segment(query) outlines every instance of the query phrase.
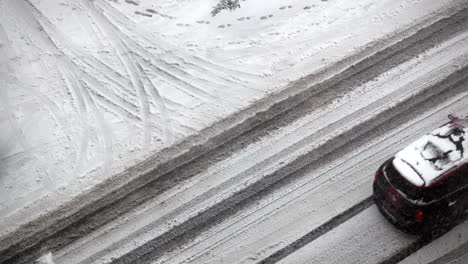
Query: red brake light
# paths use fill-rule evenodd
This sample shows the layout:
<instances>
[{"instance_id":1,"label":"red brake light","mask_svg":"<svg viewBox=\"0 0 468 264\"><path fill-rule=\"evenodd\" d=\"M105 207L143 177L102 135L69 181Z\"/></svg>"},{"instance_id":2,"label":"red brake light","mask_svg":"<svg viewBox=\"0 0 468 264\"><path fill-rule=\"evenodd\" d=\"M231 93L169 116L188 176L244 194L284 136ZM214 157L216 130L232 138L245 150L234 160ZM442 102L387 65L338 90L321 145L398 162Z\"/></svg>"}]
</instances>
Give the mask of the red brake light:
<instances>
[{"instance_id":1,"label":"red brake light","mask_svg":"<svg viewBox=\"0 0 468 264\"><path fill-rule=\"evenodd\" d=\"M424 212L421 210L416 210L415 218L416 222L421 223L423 222L424 218Z\"/></svg>"},{"instance_id":2,"label":"red brake light","mask_svg":"<svg viewBox=\"0 0 468 264\"><path fill-rule=\"evenodd\" d=\"M377 180L380 176L380 170L377 170L375 174L375 180Z\"/></svg>"}]
</instances>

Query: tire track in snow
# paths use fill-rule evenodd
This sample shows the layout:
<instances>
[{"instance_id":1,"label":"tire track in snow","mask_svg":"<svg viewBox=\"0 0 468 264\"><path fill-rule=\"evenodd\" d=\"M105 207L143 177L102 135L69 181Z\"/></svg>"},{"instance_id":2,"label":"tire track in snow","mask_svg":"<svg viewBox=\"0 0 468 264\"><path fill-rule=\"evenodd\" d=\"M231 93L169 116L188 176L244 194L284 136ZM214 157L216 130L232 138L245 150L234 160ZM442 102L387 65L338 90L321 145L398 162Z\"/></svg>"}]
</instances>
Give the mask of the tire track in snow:
<instances>
[{"instance_id":1,"label":"tire track in snow","mask_svg":"<svg viewBox=\"0 0 468 264\"><path fill-rule=\"evenodd\" d=\"M185 90L185 91L202 99L208 99L213 102L217 103L219 100L215 97L194 86L188 82L186 82L181 79L173 79L177 78L176 75L167 72L161 68L156 65L157 63L153 58L152 54L148 52L142 47L136 43L127 36L120 32L118 27L114 26L113 31L116 35L121 36L121 40L126 46L127 50L131 53L136 50L144 54L134 54L138 62L136 67L141 69L139 71L152 87L149 91L154 91L155 87L151 80L144 71L142 66L144 65L152 69L156 73L165 77L165 79L172 79L175 84L181 81L195 89L196 94L193 92L194 90ZM157 93L152 96L157 99L156 104L160 110L159 112L163 114L162 118L165 124L166 131L172 131L170 121L168 117L168 112L165 104L162 99L159 99L161 96ZM110 26L113 25L108 19L104 22ZM187 75L187 73L182 72L183 75ZM179 89L181 87L175 87ZM227 97L226 100L230 100Z\"/></svg>"},{"instance_id":2,"label":"tire track in snow","mask_svg":"<svg viewBox=\"0 0 468 264\"><path fill-rule=\"evenodd\" d=\"M196 56L178 51L180 54L175 54L170 47L165 41L155 36L150 32L148 32L139 26L124 14L122 13L110 4L105 1L97 1L97 3L102 10L106 11L116 19L122 26L130 32L137 32L139 36L152 46L159 47L161 57L165 54L169 54L169 59L176 60L181 64L186 64L202 71L216 73L216 77L224 79L226 81L230 82L234 81L235 83L249 81L251 82L259 80L261 76L256 75L249 72L245 72L235 69L228 68L225 66L208 61ZM237 76L244 76L245 79L238 78ZM156 44L154 39L158 39ZM151 39L147 36L153 37ZM256 88L249 88L252 89Z\"/></svg>"},{"instance_id":3,"label":"tire track in snow","mask_svg":"<svg viewBox=\"0 0 468 264\"><path fill-rule=\"evenodd\" d=\"M163 258L156 263L164 263L165 261L173 263L178 263L183 260L195 263L207 263L210 259L206 256L212 255L216 256L217 253L224 252L222 248L227 249L231 243L232 246L238 245L239 240L245 243L250 243L246 238L248 238L248 234L252 234L256 232L260 232L262 234L268 234L272 231L268 229L266 230L261 228L262 226L265 228L274 225L275 222L272 221L275 217L273 213L265 213L265 209L268 205L264 202L270 202L270 198L261 198L263 202L256 201L255 197L248 200L244 208L246 208L249 204L258 210L262 210L262 212L255 212L253 208L247 209L241 209L243 212L255 214L256 213L260 218L254 222L254 225L250 227L246 226L232 234L228 233L224 233L222 237L227 241L231 240L233 241L227 242L221 240L215 243L214 241L207 242L206 241L207 245L212 245L213 248L204 248L204 251L199 252L192 250L188 253L183 254L186 256L193 256L193 258L187 259L181 257L177 259L183 252L179 251L174 251L169 254L176 259ZM311 232L297 240L282 250L271 256L265 259L266 263L270 263L274 262L278 259L281 259L281 255L285 254L289 254L288 251L291 252L313 240L317 237L317 233L321 234L322 232L321 228L327 227L330 223L327 223L317 228L314 227L315 223L313 216L309 223L310 228L314 228ZM200 243L204 243L210 236L214 236L217 234L214 232L220 232L223 230L220 228L233 228L230 226L239 225L233 219L239 219L238 221L244 222L247 217L246 215L241 214L232 219L234 217L228 217L230 221L226 221L226 224L222 223L226 220L221 219L215 219L215 221L211 221L209 225L211 226L211 223L217 221L217 223L212 224L215 226L213 232L207 231L208 234L204 235L200 237L193 235L187 235L193 239L196 237L196 240ZM282 229L276 231L277 234L283 235L287 232L283 230L286 229L286 223L288 222L283 222L291 212L283 209L283 211L281 215L285 216L281 218L277 216L278 220L274 220L278 223L283 224ZM279 200L284 198L286 188L280 188L269 188L271 191L271 195L272 199ZM334 174L337 175L345 175L349 177L357 174L352 172L354 170L349 171L344 169L346 171L335 171ZM342 149L339 151L348 153L348 150L353 149L353 152L356 145L361 147L362 150L363 146L358 142L354 142L351 147ZM288 188L287 191L293 193L293 196L301 195L302 191L298 190L293 190ZM299 204L303 204L303 201L287 200L290 204L288 207L292 204L297 204L293 206L296 206ZM297 182L293 183L289 182L287 186L297 188L298 184ZM426 103L426 108L433 109L434 104ZM285 206L281 202L277 202L278 210ZM357 187L349 186L343 186L345 190L347 189L349 190ZM384 133L382 132L388 129L380 127L378 133ZM390 121L394 124L385 124L385 126L395 127L394 121ZM329 194L332 190L327 191L321 189L320 192ZM336 156L329 158L324 157L323 160L328 160L335 159ZM313 210L314 214L320 214L320 210ZM326 178L323 184L325 185L329 185ZM367 160L367 156L359 158L363 160ZM325 201L330 201L330 199L320 197ZM236 236L240 236L241 237L235 240L232 238ZM354 153L349 154L353 156L360 154L352 152ZM363 141L367 143L369 139L367 137ZM276 236L272 235L271 234L270 239L276 238ZM372 168L376 168L377 164L373 164ZM339 193L343 192L340 190L333 190ZM299 218L297 216L291 214L291 217ZM334 181L341 182L337 177ZM226 245L220 246L221 243L227 243ZM314 199L309 196L308 201ZM304 207L310 207L310 205L305 204ZM249 244L245 244L247 248L250 248ZM361 167L361 164L356 164L357 167ZM435 102L440 103L437 99L434 99ZM374 157L374 159L383 159L382 157L378 158ZM244 253L240 253L240 255L245 256L245 252ZM452 104L452 102L449 104L444 102L444 104L448 105ZM399 123L404 121L397 119ZM280 237L278 237L278 241L282 241ZM380 153L377 150L372 152ZM418 108L418 112L423 111ZM388 134L384 134L386 139ZM368 183L371 179L370 177L368 181L365 182ZM243 235L238 235L241 233L246 233ZM216 251L215 247L220 247ZM225 260L229 263L232 259L230 260ZM332 219L331 221L335 221L337 219ZM191 242L192 245L197 242ZM201 260L196 257L202 257ZM425 114L426 117L431 115ZM343 163L348 164L345 160ZM216 260L220 261L221 257ZM350 180L346 180L342 180L347 182ZM358 202L354 200L350 202ZM261 223L265 221L268 223ZM180 240L177 241L181 244ZM342 154L336 154L339 156ZM333 199L337 199L335 196ZM239 208L243 208L240 205ZM274 241L270 242L274 244ZM362 168L359 170L363 170Z\"/></svg>"},{"instance_id":4,"label":"tire track in snow","mask_svg":"<svg viewBox=\"0 0 468 264\"><path fill-rule=\"evenodd\" d=\"M291 107L296 105L297 97L292 97L287 100L283 101L274 101L282 98L280 95L279 97L271 98L275 103L270 105L271 101L268 101L264 107L262 103L262 105L249 108L249 110L260 109L267 109L268 111L265 110L266 112L252 117L248 115L245 123L239 124L235 123L235 124L232 128L227 134L225 133L221 136L217 136L213 139L210 138L212 134L213 130L206 130L207 133L209 133L208 142L214 146L218 146L225 141L225 137L232 138L245 128L250 128L254 127L268 119L277 115L278 111L281 113L290 108L288 105L292 105ZM349 69L341 74L322 84L320 86L328 87L330 85L343 80L358 73L363 70L367 70L369 65L373 65L378 62L382 59L388 59L389 53L381 53L369 58L364 58L361 64L357 64L351 69ZM195 157L199 157L198 151L193 152L189 151L191 157L182 155L175 160L171 160L172 164L185 164L185 162L179 163L181 158L189 158L190 161L194 159L193 154ZM401 45L400 44L387 48L394 51L392 52L398 51L398 47L402 48L401 47L412 43L412 41L408 41L405 39ZM132 186L142 186L138 184L142 182L147 182L147 177L141 177L132 181ZM161 171L166 172L172 170L173 166L166 167L164 159L162 165L157 168ZM308 92L306 91L299 93L302 97L309 98L312 94L316 94L316 90L312 90ZM109 205L110 203L107 196L103 197L97 195L102 198L101 204ZM81 209L85 215L89 214L90 210L95 210L95 207L91 208L81 208ZM305 82L312 81L306 78L296 85L300 86L295 88L301 89L301 87ZM121 193L116 192L112 195L116 195L120 198L128 193L128 191L124 191L124 193L120 192ZM30 246L26 240L32 236L26 232L27 238L23 238L23 242ZM206 151L206 148L196 143L196 147L201 149L199 151ZM421 34L416 34L413 39L421 39ZM345 65L350 62L351 59L347 59L342 63ZM236 117L232 117L229 122L237 121ZM150 175L152 179L161 175ZM126 186L126 189L133 190L132 187ZM40 236L40 232L32 235ZM190 139L196 141L194 142L198 142L197 138ZM9 237L15 241L17 240L12 236ZM355 59L362 58L358 56L353 58ZM82 197L84 199L81 201L90 201ZM431 34L431 30L430 29L429 32L425 32ZM274 110L276 114L270 112ZM337 68L344 67L342 65L338 67ZM371 51L376 49L370 48ZM203 139L203 143L207 140ZM451 21L451 18L446 20ZM391 55L394 54L390 52L390 56ZM256 120L252 120L253 117ZM128 175L124 175L128 178ZM19 235L21 232L19 230Z\"/></svg>"},{"instance_id":5,"label":"tire track in snow","mask_svg":"<svg viewBox=\"0 0 468 264\"><path fill-rule=\"evenodd\" d=\"M291 255L278 262L283 264L292 263L344 263L377 263L381 264L412 263L448 263L449 258L445 257L450 256L458 255L463 247L459 247L460 244L466 243L466 236L467 232L462 229L467 227L468 222L466 222L468 215L460 220L460 224L443 236L431 242L425 241L420 236L408 234L398 229L394 226L381 214L375 205L339 226L318 240L312 242L299 249ZM400 262L401 258L409 255L409 258ZM441 262L436 261L432 262L433 259L444 260ZM421 252L413 253L420 248Z\"/></svg>"},{"instance_id":6,"label":"tire track in snow","mask_svg":"<svg viewBox=\"0 0 468 264\"><path fill-rule=\"evenodd\" d=\"M208 83L212 86L212 84L229 87L233 85L238 89L261 91L255 88L255 84L248 87L243 84L247 81L238 78L242 73L236 72L238 73L230 75L220 69L228 71L224 66L215 66L208 68L201 67L208 62L198 59L199 65L188 61L193 55L186 54L185 58L180 57L170 50L166 50L157 54L158 59L157 61L153 61L154 66L160 69L163 69L171 74L180 78L187 76L197 76L198 80ZM139 27L136 25L124 15L107 3L99 2L103 4L102 11L107 13L122 24L121 28L131 32L139 32ZM157 44L146 36L152 34L142 32L138 36L143 38L151 47L156 47L161 48L162 44L162 40L159 40ZM143 53L149 53L144 55L144 57L153 57L154 55L144 48L137 41L133 42L140 48L136 49ZM130 24L134 30L128 29ZM211 78L208 80L204 79L204 77ZM192 84L193 80L187 82ZM259 77L257 81L261 80ZM127 35L128 38L131 38Z\"/></svg>"},{"instance_id":7,"label":"tire track in snow","mask_svg":"<svg viewBox=\"0 0 468 264\"><path fill-rule=\"evenodd\" d=\"M188 93L200 99L207 100L214 103L217 103L218 98L206 92L201 88L196 86L189 80L184 80L182 76L190 78L193 75L182 71L178 68L170 65L168 68L163 68L157 65L161 62L154 59L154 55L150 53L144 48L136 42L126 35L122 33L119 27L112 23L109 19L105 18L104 13L103 16L104 18L109 25L113 26L114 30L129 46L128 48L134 52L135 56L139 56L146 66L152 69L155 73L161 75L159 76L164 77L168 80L171 80L175 84L183 84L177 88L184 89ZM168 69L171 69L179 74L168 71ZM101 12L105 12L102 9Z\"/></svg>"},{"instance_id":8,"label":"tire track in snow","mask_svg":"<svg viewBox=\"0 0 468 264\"><path fill-rule=\"evenodd\" d=\"M150 125L149 124L149 107L146 93L139 75L140 72L136 69L136 63L133 62L134 59L131 52L119 35L109 24L107 20L95 9L94 2L83 1L90 13L96 20L97 24L108 38L111 39L113 44L115 44L115 48L119 59L124 66L125 69L130 78L133 87L136 91L140 104L141 117L143 124L143 146L144 148L148 147L151 142L151 136L149 132Z\"/></svg>"},{"instance_id":9,"label":"tire track in snow","mask_svg":"<svg viewBox=\"0 0 468 264\"><path fill-rule=\"evenodd\" d=\"M61 33L57 31L55 27L32 3L27 2L33 16L37 21L37 22L47 33L45 36L53 47L54 47L56 51L69 61L68 63L74 68L78 70L81 76L86 79L88 83L94 87L93 92L98 96L97 98L110 107L114 106L113 112L121 113L122 116L129 118L130 121L136 120L140 120L139 116L136 112L136 106L131 103L127 102L125 98L117 96L110 90L103 85L92 75L84 70L75 60L79 62L83 60L80 59L79 51L74 51L72 44L65 40ZM120 80L116 82L111 78L107 79L113 83L121 87L125 87L125 84L131 84L131 82L117 72L110 68L105 64L94 58L93 58L91 63L85 61L85 65L97 64L97 66L89 66L94 70L105 75L109 73L114 73L114 77ZM85 56L87 59L92 58L92 56ZM102 68L106 69L105 71L99 70ZM72 54L67 54L67 50Z\"/></svg>"},{"instance_id":10,"label":"tire track in snow","mask_svg":"<svg viewBox=\"0 0 468 264\"><path fill-rule=\"evenodd\" d=\"M166 107L166 105L159 92L155 86L142 67L140 62L138 62L137 65L139 71L143 74L142 78L144 78L149 85L149 91L159 111L164 128L163 127L164 134L162 138L169 146L172 142L174 137L173 134L173 128L171 122L170 116Z\"/></svg>"},{"instance_id":11,"label":"tire track in snow","mask_svg":"<svg viewBox=\"0 0 468 264\"><path fill-rule=\"evenodd\" d=\"M336 216L331 219L317 228L308 233L297 240L264 259L259 263L266 264L273 263L277 263L281 259L291 254L305 245L313 241L319 237L325 234L363 211L373 205L373 197L369 197L356 204L350 208Z\"/></svg>"},{"instance_id":12,"label":"tire track in snow","mask_svg":"<svg viewBox=\"0 0 468 264\"><path fill-rule=\"evenodd\" d=\"M107 173L111 164L113 148L112 141L112 132L101 111L99 110L93 97L89 92L86 85L78 76L72 67L70 68L66 65L62 65L61 69L67 80L67 84L71 87L78 98L82 113L86 115L89 107L97 120L97 124L102 133L101 137L104 143L103 150L103 173ZM86 124L84 135L82 139L82 146L80 152L80 161L84 162L89 143L89 132L91 131L91 127L87 118L81 120L87 123Z\"/></svg>"},{"instance_id":13,"label":"tire track in snow","mask_svg":"<svg viewBox=\"0 0 468 264\"><path fill-rule=\"evenodd\" d=\"M419 250L429 245L431 242L435 243L438 241L431 241L420 238L418 239L413 241L412 243L398 251L397 253L387 259L384 260L378 263L381 264L395 264L399 263ZM440 263L447 263L446 257L452 255L450 252L449 254L441 256L439 259L429 263L431 264ZM465 214L462 218L457 224L463 226L467 224L462 222L468 221L468 214ZM436 240L444 241L446 234L444 235ZM453 254L457 254L460 249L455 249ZM461 247L462 250L467 247L468 243ZM455 225L454 229L458 228ZM448 232L449 234L453 229Z\"/></svg>"},{"instance_id":14,"label":"tire track in snow","mask_svg":"<svg viewBox=\"0 0 468 264\"><path fill-rule=\"evenodd\" d=\"M104 143L103 150L103 158L104 166L103 164L104 172L108 170L112 156L112 146L111 131L103 117L102 113L97 108L93 99L89 94L85 94L87 88L83 88L78 94L85 95L83 101L88 103L97 119L99 128L103 134L101 135ZM65 56L58 57L57 59L59 71L66 72L65 69L70 69L68 80L73 80L78 77L76 75L76 70L81 70L77 65L66 56L55 43L51 36L41 31L40 36L45 42L47 51L53 54L61 54ZM42 15L29 0L23 0L21 1L14 1L14 7L19 14L23 14L22 18L27 18L29 22L38 25L41 29L45 25L35 16L38 15L44 19L46 18ZM79 151L84 151L88 148L82 145ZM82 144L90 141L86 138L82 139ZM82 113L86 113L86 109L81 109ZM87 79L88 75L84 74L83 78ZM85 87L81 82L78 86ZM89 135L85 131L84 136ZM89 128L84 128L82 129L86 130ZM80 152L82 156L83 152Z\"/></svg>"},{"instance_id":15,"label":"tire track in snow","mask_svg":"<svg viewBox=\"0 0 468 264\"><path fill-rule=\"evenodd\" d=\"M50 42L52 46L53 45L56 51L58 51L64 58L62 59L67 61L66 64L70 67L75 68L78 72L80 77L84 78L88 84L92 85L93 88L92 91L97 97L100 100L113 110L119 113L123 116L127 118L131 121L140 120L140 118L136 111L136 106L128 102L123 98L117 96L98 81L96 78L85 71L74 61L64 53L56 43L49 37Z\"/></svg>"},{"instance_id":16,"label":"tire track in snow","mask_svg":"<svg viewBox=\"0 0 468 264\"><path fill-rule=\"evenodd\" d=\"M78 154L78 161L74 173L78 173L81 169L84 163L89 142L89 136L91 129L90 125L87 118L87 112L84 100L82 94L80 90L77 86L76 81L70 78L74 77L62 70L61 73L65 80L66 86L70 91L70 93L75 99L73 100L77 102L78 109L78 113L80 117L82 130L80 148ZM62 69L66 69L64 66Z\"/></svg>"},{"instance_id":17,"label":"tire track in snow","mask_svg":"<svg viewBox=\"0 0 468 264\"><path fill-rule=\"evenodd\" d=\"M3 85L0 88L0 99L3 105L3 108L7 117L9 123L15 132L15 137L20 144L23 149L23 151L32 148L27 141L25 136L12 110L13 106L10 102L8 92L11 89L9 84L7 82L10 78L11 73L14 77L15 75L14 73L6 72L12 70L10 67L9 60L10 56L15 54L11 46L10 41L2 25L0 23L0 39L2 42L2 46L0 46L0 62L3 64L1 70L5 70L5 72L0 72L0 83Z\"/></svg>"},{"instance_id":18,"label":"tire track in snow","mask_svg":"<svg viewBox=\"0 0 468 264\"><path fill-rule=\"evenodd\" d=\"M200 256L204 253L209 255L210 254L215 254L216 251L207 249L207 252L200 252ZM261 219L267 220L273 217L272 216L268 214L267 216L266 214L261 217L263 218L258 220L260 222L263 220ZM239 234L237 233L231 235L225 234L224 234L226 237L226 239L232 239L232 236L237 235ZM258 204L254 203L256 204L255 207L261 208L263 209L267 205L262 204ZM213 247L220 246L218 245L222 243L221 241L217 242L213 242ZM258 231L258 229L252 229L251 227L250 231L248 230L244 231L246 232L250 232L250 233ZM305 240L309 239L308 237L312 236L310 235L300 239L305 239ZM271 190L275 191L278 189L276 188L270 188ZM173 260L164 259L162 261L171 261ZM189 260L191 261L195 261L196 259L194 258L192 259ZM427 108L427 105L432 106L434 106L430 104L426 104L426 106ZM298 246L298 243L295 243L294 246ZM217 227L213 229L218 229L221 227ZM281 251L280 255L285 253ZM313 230L312 235L316 232L314 231ZM278 196L279 195L274 195L276 200L276 196ZM299 244L302 243L299 239ZM227 223L231 223L235 224L233 222L229 222ZM290 248L285 251L290 250L291 250L291 248ZM357 142L352 144L356 144L357 146ZM340 150L343 151L345 151L345 149ZM194 237L193 233L191 237ZM324 159L325 160L326 160L325 156ZM206 236L204 236L205 238L206 240ZM204 255L205 257L208 255ZM201 261L203 262L203 258ZM420 111L419 108L418 111ZM241 208L241 206L238 207ZM277 258L277 256L274 257ZM381 130L383 129L382 127ZM334 179L337 180L339 179ZM249 203L251 202L246 202ZM335 156L334 158L336 158ZM294 186L296 186L295 184ZM222 221L221 219L220 221ZM243 219L242 221L244 221ZM213 222L212 220L211 222ZM225 226L224 224L223 226ZM242 232L244 232L243 230ZM226 248L225 246L224 248ZM196 257L195 255L194 257ZM200 261L199 259L198 261ZM387 124L386 125L387 127ZM180 243L180 240L179 241ZM205 260L206 262L206 259Z\"/></svg>"},{"instance_id":19,"label":"tire track in snow","mask_svg":"<svg viewBox=\"0 0 468 264\"><path fill-rule=\"evenodd\" d=\"M426 263L434 264L461 263L467 263L468 258L468 209L458 224L451 230L439 238L432 241L414 253L403 259L403 260L397 263L401 264Z\"/></svg>"},{"instance_id":20,"label":"tire track in snow","mask_svg":"<svg viewBox=\"0 0 468 264\"><path fill-rule=\"evenodd\" d=\"M149 106L146 91L142 81L142 78L149 80L150 88L153 93L153 98L157 101L155 102L159 107L161 116L162 116L164 130L166 131L165 140L170 141L172 131L169 118L165 104L155 86L151 82L139 62L134 56L135 56L129 47L129 40L122 37L117 28L100 13L96 8L94 2L87 5L88 8L97 20L99 25L105 30L105 34L110 38L111 38L116 45L117 52L119 53L119 57L125 66L135 88L140 99L140 106L142 109L142 118L144 125L144 146L148 146L151 141L149 118Z\"/></svg>"},{"instance_id":21,"label":"tire track in snow","mask_svg":"<svg viewBox=\"0 0 468 264\"><path fill-rule=\"evenodd\" d=\"M230 214L231 211L241 210L244 205L243 201L251 200L256 194L280 181L296 170L301 169L304 164L308 164L313 157L308 157L305 155L299 157L292 162L280 168L271 175L267 175L259 181L240 190L187 220L175 226L169 231L157 237L114 261L112 263L131 263L131 261L137 259L145 263L154 257L153 254L158 255L167 250L176 243L180 245L181 242L192 238L202 230L213 225L219 218L223 218L223 214ZM379 114L368 119L364 119L358 126L354 126L351 130L341 132L316 150L312 156L316 157L326 149L335 150L345 142L351 141L358 137L364 137L367 132L377 127L384 122L403 113L407 113L410 108L418 106L424 103L433 96L442 93L447 94L454 93L456 94L461 92L459 87L450 88L466 76L468 68L464 68L451 76L440 83L425 90L416 96L407 97L404 101L396 103ZM193 202L201 203L198 200Z\"/></svg>"},{"instance_id":22,"label":"tire track in snow","mask_svg":"<svg viewBox=\"0 0 468 264\"><path fill-rule=\"evenodd\" d=\"M75 168L74 173L78 173L81 169L85 161L90 139L90 132L93 130L87 117L88 109L92 112L97 119L98 126L102 133L102 138L104 142L103 153L103 159L104 163L103 168L105 174L107 172L111 163L112 155L112 133L102 114L97 107L95 102L91 95L89 94L85 85L80 79L71 67L62 61L57 64L62 66L58 69L64 76L66 85L72 92L78 102L80 118L81 118L83 135L82 133L81 144L79 154L78 166Z\"/></svg>"},{"instance_id":23,"label":"tire track in snow","mask_svg":"<svg viewBox=\"0 0 468 264\"><path fill-rule=\"evenodd\" d=\"M104 142L104 154L103 161L104 159L103 172L104 174L109 172L110 165L112 160L113 145L112 144L112 132L109 126L102 113L98 108L92 96L88 92L85 87L85 86L82 82L79 86L84 87L81 89L84 96L83 96L85 100L92 110L97 119L98 126L99 126L102 132L102 138Z\"/></svg>"},{"instance_id":24,"label":"tire track in snow","mask_svg":"<svg viewBox=\"0 0 468 264\"><path fill-rule=\"evenodd\" d=\"M387 221L379 212L374 204L371 207L363 211L346 222L332 230L319 239L312 242L301 249L295 254L279 262L284 264L301 263L320 263L339 264L343 263L366 264L374 264L406 247L414 241L415 237L404 233L398 230Z\"/></svg>"},{"instance_id":25,"label":"tire track in snow","mask_svg":"<svg viewBox=\"0 0 468 264\"><path fill-rule=\"evenodd\" d=\"M109 91L103 94L99 94L99 90L102 89L102 88L98 81L93 78L89 78L91 77L80 69L81 72L83 76L92 87L94 87L93 92L98 97L96 98L104 102L104 105L113 105L118 107L116 108L112 108L106 107L110 112L114 112L117 108L117 114L125 116L131 120L133 119L135 120L139 120L136 113L134 113L130 115L127 113L120 111L120 107L111 101L107 101L106 99L106 95L105 94L109 95ZM78 69L80 67L79 66L75 64ZM57 49L61 49L58 46ZM123 76L118 75L121 77Z\"/></svg>"},{"instance_id":26,"label":"tire track in snow","mask_svg":"<svg viewBox=\"0 0 468 264\"><path fill-rule=\"evenodd\" d=\"M119 33L125 43L129 45L128 50L135 54L144 65L153 70L154 73L169 81L174 84L174 86L197 98L207 101L213 104L222 105L218 103L219 98L205 91L201 88L194 84L202 80L200 76L195 76L198 78L193 80L193 74L189 74L188 72L184 72L178 68L171 65L165 65L169 67L164 68L158 65L162 61L154 59L154 55L149 52L137 43L121 32L118 27L114 25L115 32ZM205 86L211 87L213 84L206 81L202 83ZM233 103L229 98L223 98L223 100ZM108 23L113 25L108 19L107 18ZM167 70L172 68L172 71ZM186 78L192 78L191 80Z\"/></svg>"},{"instance_id":27,"label":"tire track in snow","mask_svg":"<svg viewBox=\"0 0 468 264\"><path fill-rule=\"evenodd\" d=\"M204 262L203 258L216 250L216 248L234 238L240 236L245 233L260 232L258 225L263 225L263 222L275 218L280 211L289 208L295 204L303 204L306 196L308 196L307 200L322 201L331 201L339 199L334 192L345 192L357 187L353 185L349 185L349 178L357 173L352 173L354 170L348 167L342 168L341 164L347 164L356 155L363 155L363 145L354 150L349 154L348 149L341 149L341 152L347 153L345 159L340 159L340 163L333 162L333 166L326 166L318 172L314 172L311 176L308 172L297 173L302 176L291 176L292 180L286 180L286 184L275 184L280 188L267 188L276 192L274 193L266 191L266 196L257 195L261 200L255 202L249 201L246 202L246 209L242 209L242 213L236 214L234 218L229 217L228 226L221 224L215 227L216 232L201 236L196 238L200 243L205 243L205 240L210 240L210 247L198 252L187 253L184 255L191 255L190 262ZM330 181L335 182L347 182L347 185L341 185L339 189L322 187L330 185ZM177 258L181 254L176 252L170 254L177 257L169 259L165 258L157 262L178 262ZM213 236L218 236L218 233L222 233L222 239L215 243L211 241ZM345 177L341 176L335 177L331 180L325 175L330 174L333 169L335 175L346 175ZM231 233L225 233L225 229L232 229L234 225L242 227ZM311 192L327 193L319 197L310 196ZM319 209L313 211L319 215L322 207L315 204ZM311 225L315 224L314 219L311 219ZM281 215L290 215L287 211ZM325 157L322 160L332 160ZM355 182L362 182L361 178ZM294 198L284 199L289 196ZM240 226L240 222L244 222L244 224ZM386 138L392 135L385 135ZM361 168L361 171L368 171ZM256 215L262 218L255 218ZM355 142L354 145L360 145ZM373 151L374 156L376 151ZM336 155L332 158L337 158ZM303 176L304 173L308 176Z\"/></svg>"}]
</instances>

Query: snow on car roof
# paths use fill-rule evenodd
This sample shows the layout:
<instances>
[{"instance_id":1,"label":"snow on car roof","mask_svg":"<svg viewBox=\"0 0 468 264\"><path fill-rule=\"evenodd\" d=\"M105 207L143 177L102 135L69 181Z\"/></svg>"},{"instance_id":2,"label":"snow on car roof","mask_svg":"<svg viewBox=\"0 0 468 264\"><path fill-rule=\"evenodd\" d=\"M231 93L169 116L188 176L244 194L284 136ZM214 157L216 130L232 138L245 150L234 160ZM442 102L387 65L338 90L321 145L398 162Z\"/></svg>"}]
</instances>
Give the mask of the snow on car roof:
<instances>
[{"instance_id":1,"label":"snow on car roof","mask_svg":"<svg viewBox=\"0 0 468 264\"><path fill-rule=\"evenodd\" d=\"M400 174L413 184L417 186L428 186L435 181L446 172L464 162L468 162L468 157L464 150L468 150L468 141L464 138L468 133L468 117L464 118L458 118L449 116L451 120L447 123L418 139L397 153L393 162L394 167L398 170Z\"/></svg>"}]
</instances>

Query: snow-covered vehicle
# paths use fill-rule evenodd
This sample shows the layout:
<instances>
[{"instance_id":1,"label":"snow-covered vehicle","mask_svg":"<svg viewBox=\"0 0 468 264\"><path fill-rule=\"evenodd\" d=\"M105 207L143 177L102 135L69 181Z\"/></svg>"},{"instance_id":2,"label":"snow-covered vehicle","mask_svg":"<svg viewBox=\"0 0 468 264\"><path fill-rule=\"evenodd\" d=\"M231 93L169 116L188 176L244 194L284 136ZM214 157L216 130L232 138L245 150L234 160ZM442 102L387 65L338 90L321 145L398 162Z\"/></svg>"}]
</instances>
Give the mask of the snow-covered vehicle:
<instances>
[{"instance_id":1,"label":"snow-covered vehicle","mask_svg":"<svg viewBox=\"0 0 468 264\"><path fill-rule=\"evenodd\" d=\"M459 118L449 115L450 121L430 133L423 136L400 151L393 157L388 160L377 170L373 186L374 200L382 214L391 222L407 232L421 234L428 238L435 238L443 234L459 221L463 214L468 208L468 142L465 138L468 134L468 118Z\"/></svg>"}]
</instances>

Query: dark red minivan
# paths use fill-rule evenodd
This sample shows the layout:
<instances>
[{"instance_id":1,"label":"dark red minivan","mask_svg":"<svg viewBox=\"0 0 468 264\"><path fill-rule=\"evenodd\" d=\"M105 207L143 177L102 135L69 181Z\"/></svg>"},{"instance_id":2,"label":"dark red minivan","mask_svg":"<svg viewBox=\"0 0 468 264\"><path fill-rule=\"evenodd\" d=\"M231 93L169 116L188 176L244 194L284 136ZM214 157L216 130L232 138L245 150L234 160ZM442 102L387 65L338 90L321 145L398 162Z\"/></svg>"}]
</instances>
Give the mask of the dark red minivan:
<instances>
[{"instance_id":1,"label":"dark red minivan","mask_svg":"<svg viewBox=\"0 0 468 264\"><path fill-rule=\"evenodd\" d=\"M468 134L468 118L457 118L450 115L450 121L415 141L388 160L377 170L373 186L374 200L382 214L391 222L401 229L411 233L422 234L426 237L432 239L438 237L446 232L458 222L468 208L468 142L465 138Z\"/></svg>"}]
</instances>

